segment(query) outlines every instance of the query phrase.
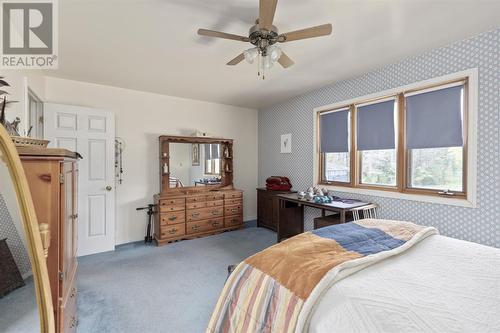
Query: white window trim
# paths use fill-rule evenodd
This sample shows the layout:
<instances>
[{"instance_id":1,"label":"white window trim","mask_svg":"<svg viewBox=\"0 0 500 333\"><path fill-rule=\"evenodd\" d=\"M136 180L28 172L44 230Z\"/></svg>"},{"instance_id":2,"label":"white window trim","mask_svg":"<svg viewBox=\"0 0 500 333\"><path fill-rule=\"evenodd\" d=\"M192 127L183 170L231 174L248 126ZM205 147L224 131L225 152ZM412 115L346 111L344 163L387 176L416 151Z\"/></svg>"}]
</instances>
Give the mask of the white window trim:
<instances>
[{"instance_id":1,"label":"white window trim","mask_svg":"<svg viewBox=\"0 0 500 333\"><path fill-rule=\"evenodd\" d=\"M368 100L374 99L415 89L425 86L437 84L448 81L456 80L461 78L468 77L468 90L469 94L468 99L467 158L468 163L467 168L467 195L466 199L441 197L370 189L355 188L343 186L321 185L321 187L325 187L330 190L399 199L473 208L477 208L477 134L478 112L478 68L470 69L427 80L417 82L407 85L368 95L363 96L340 102L319 107L313 109L314 137L313 143L314 159L313 163L314 179L314 185L319 183L319 174L318 156L319 152L317 140L318 124L318 113L324 111L330 110L342 107L346 105L355 104Z\"/></svg>"}]
</instances>

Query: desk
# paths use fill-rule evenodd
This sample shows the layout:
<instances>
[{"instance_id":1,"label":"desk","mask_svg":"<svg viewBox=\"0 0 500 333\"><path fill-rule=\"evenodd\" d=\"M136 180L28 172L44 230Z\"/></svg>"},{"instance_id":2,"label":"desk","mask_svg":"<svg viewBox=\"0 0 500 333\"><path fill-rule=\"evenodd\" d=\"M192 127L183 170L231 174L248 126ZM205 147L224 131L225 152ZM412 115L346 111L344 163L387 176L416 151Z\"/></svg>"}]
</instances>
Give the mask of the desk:
<instances>
[{"instance_id":1,"label":"desk","mask_svg":"<svg viewBox=\"0 0 500 333\"><path fill-rule=\"evenodd\" d=\"M326 204L322 203L318 204L313 201L303 200L298 199L296 194L283 194L281 195L277 195L279 202L279 216L277 226L277 241L279 242L284 239L292 237L300 233L304 232L304 206L320 209L323 217L326 215L326 211L329 211L339 213L340 223L346 223L346 213L356 211L362 208L373 206L374 205L366 202L357 202L348 204L341 202L335 202Z\"/></svg>"}]
</instances>

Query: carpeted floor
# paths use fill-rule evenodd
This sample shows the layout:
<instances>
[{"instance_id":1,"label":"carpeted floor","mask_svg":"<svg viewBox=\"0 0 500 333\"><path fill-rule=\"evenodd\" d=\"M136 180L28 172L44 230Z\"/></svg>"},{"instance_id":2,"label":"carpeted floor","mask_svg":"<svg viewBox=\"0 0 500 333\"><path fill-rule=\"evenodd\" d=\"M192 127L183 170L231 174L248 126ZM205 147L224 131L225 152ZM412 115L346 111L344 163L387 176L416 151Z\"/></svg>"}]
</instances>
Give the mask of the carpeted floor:
<instances>
[{"instance_id":1,"label":"carpeted floor","mask_svg":"<svg viewBox=\"0 0 500 333\"><path fill-rule=\"evenodd\" d=\"M79 318L78 333L111 332L127 333L138 332L173 332L178 333L189 332L204 332L213 308L227 276L227 266L239 262L245 258L275 243L277 234L264 228L247 228L214 236L174 243L163 247L147 246L141 243L137 243L121 246L115 251L79 258L78 283L78 314Z\"/></svg>"}]
</instances>

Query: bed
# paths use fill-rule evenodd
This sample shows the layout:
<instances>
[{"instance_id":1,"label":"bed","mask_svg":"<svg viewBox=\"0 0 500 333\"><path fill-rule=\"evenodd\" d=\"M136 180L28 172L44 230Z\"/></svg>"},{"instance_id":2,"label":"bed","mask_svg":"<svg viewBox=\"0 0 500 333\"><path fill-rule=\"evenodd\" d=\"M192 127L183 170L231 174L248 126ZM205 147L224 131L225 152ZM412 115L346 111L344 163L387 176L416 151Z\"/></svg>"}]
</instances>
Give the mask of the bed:
<instances>
[{"instance_id":1,"label":"bed","mask_svg":"<svg viewBox=\"0 0 500 333\"><path fill-rule=\"evenodd\" d=\"M485 246L439 235L435 229L398 221L374 220L363 220L356 224L323 228L315 233L305 233L278 244L249 258L239 265L224 287L206 332L493 332L500 332L500 249ZM327 247L334 248L338 243L343 246L332 253Z\"/></svg>"}]
</instances>

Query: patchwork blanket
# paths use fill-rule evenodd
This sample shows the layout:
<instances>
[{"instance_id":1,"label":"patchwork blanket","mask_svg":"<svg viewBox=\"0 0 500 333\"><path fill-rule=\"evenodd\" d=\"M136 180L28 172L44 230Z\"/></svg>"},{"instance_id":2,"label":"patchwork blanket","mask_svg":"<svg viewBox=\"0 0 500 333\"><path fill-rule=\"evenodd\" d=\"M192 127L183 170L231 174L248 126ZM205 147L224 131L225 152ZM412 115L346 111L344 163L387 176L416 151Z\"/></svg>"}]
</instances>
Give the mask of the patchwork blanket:
<instances>
[{"instance_id":1,"label":"patchwork blanket","mask_svg":"<svg viewBox=\"0 0 500 333\"><path fill-rule=\"evenodd\" d=\"M401 253L429 235L438 234L436 229L407 222L371 219L357 221L323 228L301 234L273 246L248 258L239 264L226 283L220 296L208 326L207 332L300 332L307 331L308 323L315 306L327 290L336 282L357 271L391 256Z\"/></svg>"}]
</instances>

